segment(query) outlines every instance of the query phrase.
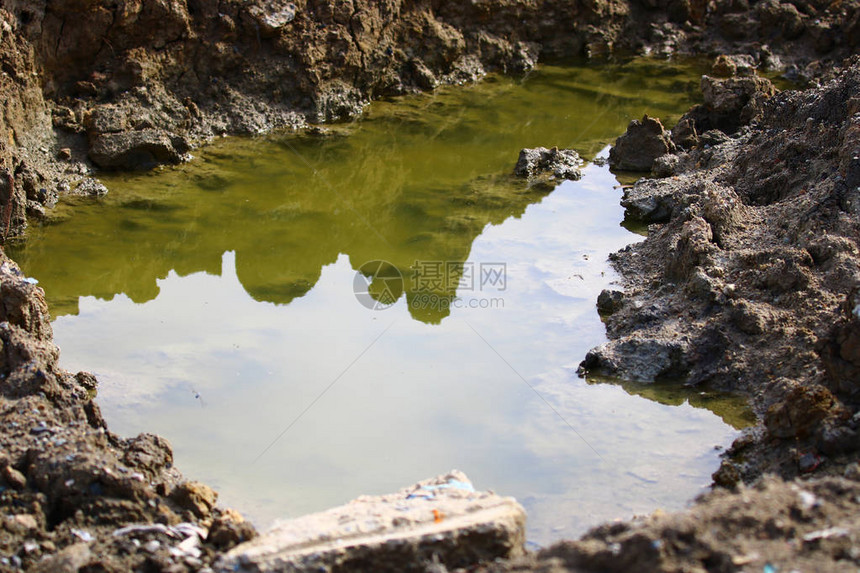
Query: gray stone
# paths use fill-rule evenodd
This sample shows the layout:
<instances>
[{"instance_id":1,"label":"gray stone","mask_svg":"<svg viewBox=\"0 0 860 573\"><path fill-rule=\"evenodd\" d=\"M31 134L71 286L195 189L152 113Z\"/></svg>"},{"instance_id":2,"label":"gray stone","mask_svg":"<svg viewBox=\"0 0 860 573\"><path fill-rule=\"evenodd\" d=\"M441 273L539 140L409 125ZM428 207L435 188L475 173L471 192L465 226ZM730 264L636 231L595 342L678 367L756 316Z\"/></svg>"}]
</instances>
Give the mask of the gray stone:
<instances>
[{"instance_id":1,"label":"gray stone","mask_svg":"<svg viewBox=\"0 0 860 573\"><path fill-rule=\"evenodd\" d=\"M646 179L642 179L632 187L624 190L621 204L633 217L647 223L655 223L668 222L679 201L675 188L671 186L660 185L658 181Z\"/></svg>"},{"instance_id":2,"label":"gray stone","mask_svg":"<svg viewBox=\"0 0 860 573\"><path fill-rule=\"evenodd\" d=\"M699 139L694 120L690 118L683 118L671 129L671 137L676 146L686 149L691 149L699 144Z\"/></svg>"},{"instance_id":3,"label":"gray stone","mask_svg":"<svg viewBox=\"0 0 860 573\"><path fill-rule=\"evenodd\" d=\"M674 378L684 376L690 370L687 356L689 352L688 343L682 341L634 336L629 336L605 343L589 351L580 366L581 371L598 373L632 381L649 383L663 377Z\"/></svg>"},{"instance_id":4,"label":"gray stone","mask_svg":"<svg viewBox=\"0 0 860 573\"><path fill-rule=\"evenodd\" d=\"M182 142L175 141L168 133L157 129L145 129L137 131L130 131L119 133L104 133L96 135L91 141L89 153L90 159L99 166L106 169L147 169L160 164L169 163L177 164L183 160L183 154L187 149L187 145Z\"/></svg>"},{"instance_id":5,"label":"gray stone","mask_svg":"<svg viewBox=\"0 0 860 573\"><path fill-rule=\"evenodd\" d=\"M763 94L768 97L775 95L775 89L768 79L755 76L744 76L725 79L714 78L709 76L702 76L701 87L705 105L717 113L728 114L740 114L749 101L757 94Z\"/></svg>"},{"instance_id":6,"label":"gray stone","mask_svg":"<svg viewBox=\"0 0 860 573\"><path fill-rule=\"evenodd\" d=\"M103 196L108 193L108 189L99 181L93 178L86 178L77 185L71 193L75 195L90 196L94 197L97 196Z\"/></svg>"},{"instance_id":7,"label":"gray stone","mask_svg":"<svg viewBox=\"0 0 860 573\"><path fill-rule=\"evenodd\" d=\"M708 119L703 122L711 128L719 129L727 133L735 133L740 126L747 125L762 112L764 101L774 95L777 91L768 79L754 75L750 76L737 76L723 79L715 78L706 75L701 78L701 86L704 102L702 111ZM701 123L697 118L697 125L701 127ZM690 111L695 112L697 107Z\"/></svg>"},{"instance_id":8,"label":"gray stone","mask_svg":"<svg viewBox=\"0 0 860 573\"><path fill-rule=\"evenodd\" d=\"M464 474L454 471L449 474L419 483L393 494L378 496L362 496L343 506L292 520L278 523L268 532L231 550L216 563L216 570L221 572L328 571L358 570L384 572L424 571L427 563L437 562L449 568L466 567L477 562L522 555L525 538L525 511L514 499L487 492L476 492Z\"/></svg>"},{"instance_id":9,"label":"gray stone","mask_svg":"<svg viewBox=\"0 0 860 573\"><path fill-rule=\"evenodd\" d=\"M720 145L731 140L731 137L719 130L715 129L706 132L700 136L700 141L703 145L712 146Z\"/></svg>"},{"instance_id":10,"label":"gray stone","mask_svg":"<svg viewBox=\"0 0 860 573\"><path fill-rule=\"evenodd\" d=\"M677 154L666 154L655 159L652 164L652 175L659 178L669 177L676 174L682 159Z\"/></svg>"},{"instance_id":11,"label":"gray stone","mask_svg":"<svg viewBox=\"0 0 860 573\"><path fill-rule=\"evenodd\" d=\"M520 177L527 178L533 178L543 176L559 180L577 180L581 178L580 168L582 160L576 151L569 149L560 150L556 147L549 149L542 147L530 149L526 148L521 150L515 169L515 174Z\"/></svg>"},{"instance_id":12,"label":"gray stone","mask_svg":"<svg viewBox=\"0 0 860 573\"><path fill-rule=\"evenodd\" d=\"M807 452L798 459L798 468L801 473L810 473L817 469L822 464L822 458L818 455L811 452Z\"/></svg>"}]
</instances>

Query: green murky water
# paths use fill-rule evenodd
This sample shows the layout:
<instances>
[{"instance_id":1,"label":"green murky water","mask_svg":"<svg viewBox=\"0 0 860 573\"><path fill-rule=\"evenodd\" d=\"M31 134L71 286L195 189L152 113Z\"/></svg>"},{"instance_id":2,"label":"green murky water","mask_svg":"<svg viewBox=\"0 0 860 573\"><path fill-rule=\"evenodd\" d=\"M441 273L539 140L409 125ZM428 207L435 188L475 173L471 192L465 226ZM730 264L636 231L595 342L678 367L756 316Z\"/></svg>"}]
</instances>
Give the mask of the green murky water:
<instances>
[{"instance_id":1,"label":"green murky water","mask_svg":"<svg viewBox=\"0 0 860 573\"><path fill-rule=\"evenodd\" d=\"M253 140L227 139L201 150L193 163L145 174L105 178L110 194L104 199L68 201L12 255L47 292L64 367L100 374L99 402L113 430L129 436L147 430L170 438L183 473L216 486L225 502L251 515L260 524L342 503L362 493L382 493L455 467L466 472L477 486L516 496L529 512L531 539L542 543L578 533L603 520L682 505L705 487L718 464L716 446L728 444L748 417L735 399L669 388L588 383L574 374L579 359L606 336L594 306L597 293L619 279L607 263L608 253L640 238L623 227L617 179L604 167L588 163L582 180L541 191L509 177L521 147L573 147L588 161L602 154L631 118L647 113L673 121L691 104L700 71L691 65L637 62L625 65L544 67L525 79L491 78L478 86L440 90L436 94L374 104L360 122L332 127L328 137L285 135Z\"/></svg>"}]
</instances>

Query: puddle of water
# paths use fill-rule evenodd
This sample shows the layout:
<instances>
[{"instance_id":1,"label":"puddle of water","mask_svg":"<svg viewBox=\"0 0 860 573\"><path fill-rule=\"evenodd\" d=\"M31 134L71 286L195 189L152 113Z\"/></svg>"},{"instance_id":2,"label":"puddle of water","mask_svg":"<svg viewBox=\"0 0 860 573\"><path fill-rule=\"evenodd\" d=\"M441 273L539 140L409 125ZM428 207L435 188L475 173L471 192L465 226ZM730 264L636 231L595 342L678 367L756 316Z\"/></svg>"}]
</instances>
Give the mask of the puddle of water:
<instances>
[{"instance_id":1,"label":"puddle of water","mask_svg":"<svg viewBox=\"0 0 860 573\"><path fill-rule=\"evenodd\" d=\"M588 383L574 374L579 359L606 336L594 305L598 293L618 279L606 260L608 253L640 238L623 228L618 182L606 168L588 164L581 181L563 183L548 194L508 177L521 146L573 147L590 160L635 116L678 117L688 106L697 71L693 66L640 62L601 68L545 67L523 81L496 78L477 86L373 105L360 123L334 127L332 138L282 136L256 140L228 139L202 150L196 162L174 169L106 179L111 192L104 200L68 203L58 207L53 223L33 230L27 243L10 253L47 291L64 368L94 370L100 377L99 401L113 431L126 435L152 431L170 438L183 473L217 487L224 503L246 512L260 524L336 505L364 493L382 493L453 468L464 470L478 486L517 497L529 512L529 538L540 543L577 534L600 521L682 505L706 486L719 463L715 446L731 443L741 422L707 401L668 390ZM390 262L389 275L377 272L379 260Z\"/></svg>"}]
</instances>

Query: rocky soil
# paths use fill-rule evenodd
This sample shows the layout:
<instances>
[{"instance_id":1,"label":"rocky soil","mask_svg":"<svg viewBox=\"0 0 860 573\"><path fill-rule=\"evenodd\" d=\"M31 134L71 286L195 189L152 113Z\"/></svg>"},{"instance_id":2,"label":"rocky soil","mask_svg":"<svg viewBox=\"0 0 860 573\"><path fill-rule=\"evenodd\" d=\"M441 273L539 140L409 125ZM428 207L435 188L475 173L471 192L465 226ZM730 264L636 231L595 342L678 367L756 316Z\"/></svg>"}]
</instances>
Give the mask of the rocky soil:
<instances>
[{"instance_id":1,"label":"rocky soil","mask_svg":"<svg viewBox=\"0 0 860 573\"><path fill-rule=\"evenodd\" d=\"M354 117L370 99L432 89L441 84L473 81L487 72L523 73L534 66L538 58L603 57L616 53L746 53L765 68L787 70L797 78L813 78L834 61L855 51L860 37L860 9L855 1L796 0L792 2L733 0L484 0L468 2L433 0L299 0L290 3L283 0L94 0L1 0L0 5L0 94L4 102L0 159L9 176L0 177L0 201L4 205L3 237L23 234L28 216L37 218L64 193L99 195L108 191L91 177L96 169L139 169L186 160L195 145L222 134L253 134Z\"/></svg>"},{"instance_id":2,"label":"rocky soil","mask_svg":"<svg viewBox=\"0 0 860 573\"><path fill-rule=\"evenodd\" d=\"M582 368L642 381L666 378L746 392L763 423L735 442L714 480L725 488L702 498L690 511L599 527L578 541L563 543L520 561L496 564L492 570L712 571L769 570L857 570L860 491L857 471L860 392L860 59L834 65L857 51L860 34L860 3L849 0L477 0L470 2L418 0L250 0L53 0L1 0L0 15L0 93L3 103L0 149L0 233L3 241L21 234L65 193L99 195L108 191L94 178L101 169L140 169L187 160L196 145L223 134L253 134L354 117L369 100L478 79L485 72L523 73L540 58L603 57L616 53L728 53L701 82L705 101L669 131L654 117L634 122L609 159L618 168L651 169L657 178L641 180L624 195L628 211L651 225L648 239L613 257L626 280L623 291L602 293L599 303L612 342L589 353ZM164 439L145 434L126 441L108 432L92 397L97 383L93 375L60 371L43 294L2 256L0 279L0 571L205 570L221 553L256 533L234 512L217 508L215 493L203 484L183 482ZM812 89L779 93L753 69L783 70ZM768 471L779 476L746 486Z\"/></svg>"},{"instance_id":3,"label":"rocky soil","mask_svg":"<svg viewBox=\"0 0 860 573\"><path fill-rule=\"evenodd\" d=\"M536 571L545 573L588 572L625 573L631 571L678 572L761 572L780 571L855 572L860 558L860 511L860 472L855 466L851 473L852 479L827 478L787 483L775 478L764 479L751 488L744 487L735 493L719 490L702 498L689 510L671 514L656 512L650 516L596 527L577 541L566 541L521 559L484 567L481 571L493 572Z\"/></svg>"},{"instance_id":4,"label":"rocky soil","mask_svg":"<svg viewBox=\"0 0 860 573\"><path fill-rule=\"evenodd\" d=\"M651 562L650 570L759 570L766 565L803 570L855 570L860 562L857 546L860 499L856 494L860 451L860 164L860 57L855 56L814 89L776 93L768 81L755 76L746 58L718 58L713 75L702 78L705 103L690 110L669 133L654 119L632 122L609 159L617 165L649 162L656 178L642 179L626 191L622 202L634 216L650 223L648 238L613 255L614 265L625 275L624 291L604 291L598 301L611 340L588 353L580 369L645 382L662 379L743 392L763 422L734 441L714 479L717 485L741 493L707 495L691 512L595 530L582 540L543 551L538 563L549 570L572 568L626 571L631 563ZM764 473L794 482L768 479L747 490Z\"/></svg>"},{"instance_id":5,"label":"rocky soil","mask_svg":"<svg viewBox=\"0 0 860 573\"><path fill-rule=\"evenodd\" d=\"M650 139L665 147L668 140L677 153L652 156L652 168L663 177L643 179L625 192L622 202L631 214L651 224L648 239L613 255L613 262L625 275L625 291L602 293L599 302L611 341L589 352L581 368L644 382L666 378L746 393L765 425L736 442L726 463L716 478L725 486L770 470L788 478L830 466L843 471L843 459L857 459L860 394L857 303L860 274L860 60L856 56L817 89L776 93L768 81L753 75L702 78L706 101L686 114L670 134L658 124L648 131L637 121L619 141ZM660 147L633 142L628 153L642 163L644 150ZM719 58L714 71L724 71L731 59Z\"/></svg>"},{"instance_id":6,"label":"rocky soil","mask_svg":"<svg viewBox=\"0 0 860 573\"><path fill-rule=\"evenodd\" d=\"M109 432L93 398L98 381L90 374L64 372L57 367L58 349L53 343L48 311L42 290L28 281L13 262L2 255L0 267L0 445L0 570L76 571L85 566L91 571L164 570L177 565L197 569L213 559L215 554L255 535L255 530L234 512L215 508L217 494L204 484L183 481L174 467L171 446L161 437L145 433L126 441Z\"/></svg>"}]
</instances>

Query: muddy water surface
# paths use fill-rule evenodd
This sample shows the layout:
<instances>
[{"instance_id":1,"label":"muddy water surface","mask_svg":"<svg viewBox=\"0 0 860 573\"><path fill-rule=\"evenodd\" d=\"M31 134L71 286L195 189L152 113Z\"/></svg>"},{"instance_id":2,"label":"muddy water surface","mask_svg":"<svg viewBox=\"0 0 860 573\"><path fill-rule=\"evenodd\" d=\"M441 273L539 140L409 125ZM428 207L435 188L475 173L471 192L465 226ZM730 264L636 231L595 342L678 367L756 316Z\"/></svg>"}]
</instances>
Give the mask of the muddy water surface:
<instances>
[{"instance_id":1,"label":"muddy water surface","mask_svg":"<svg viewBox=\"0 0 860 573\"><path fill-rule=\"evenodd\" d=\"M67 202L12 255L47 291L64 368L95 371L100 378L99 401L113 431L129 436L144 431L162 434L173 443L178 465L187 476L214 485L225 504L241 509L264 528L271 520L323 509L365 493L382 493L453 468L464 470L478 486L517 497L529 512L530 538L540 543L575 534L603 520L680 506L703 489L719 463L717 447L728 445L749 417L735 400L706 392L581 380L574 370L588 349L606 339L594 303L598 293L618 280L606 255L639 238L621 226L618 180L604 167L588 163L581 181L538 190L508 176L522 146L572 147L590 162L634 118L646 113L674 120L690 105L700 71L691 65L636 62L602 67L546 66L524 79L492 78L479 85L373 105L361 122L332 127L328 136L276 136L254 140L229 139L200 150L191 164L140 175L105 178L111 193L104 199Z\"/></svg>"}]
</instances>

